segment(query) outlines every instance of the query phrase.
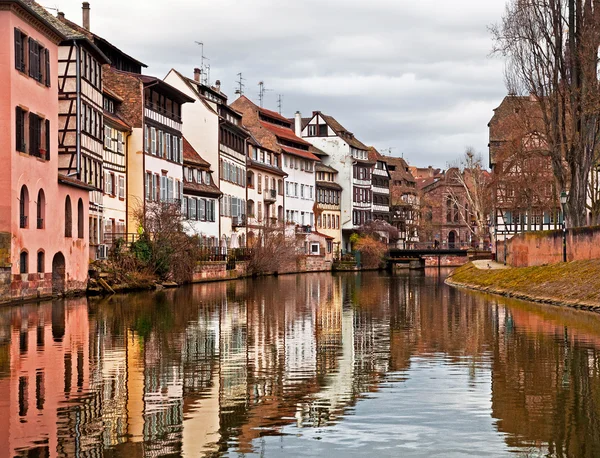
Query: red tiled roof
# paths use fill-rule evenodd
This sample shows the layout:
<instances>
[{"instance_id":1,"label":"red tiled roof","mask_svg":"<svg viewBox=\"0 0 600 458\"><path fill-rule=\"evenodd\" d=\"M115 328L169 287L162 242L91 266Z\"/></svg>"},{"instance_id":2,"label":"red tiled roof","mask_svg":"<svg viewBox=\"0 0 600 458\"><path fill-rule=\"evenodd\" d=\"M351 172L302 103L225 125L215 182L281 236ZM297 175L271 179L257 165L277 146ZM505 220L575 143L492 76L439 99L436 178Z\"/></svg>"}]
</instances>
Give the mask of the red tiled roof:
<instances>
[{"instance_id":1,"label":"red tiled roof","mask_svg":"<svg viewBox=\"0 0 600 458\"><path fill-rule=\"evenodd\" d=\"M270 110L260 107L258 107L259 111L260 112L268 116L276 119L290 124L291 126L291 121L278 113L274 111Z\"/></svg>"},{"instance_id":2,"label":"red tiled roof","mask_svg":"<svg viewBox=\"0 0 600 458\"><path fill-rule=\"evenodd\" d=\"M311 144L301 138L296 136L294 132L290 129L280 126L275 125L264 121L260 121L261 126L267 129L273 133L278 137L300 144L308 146L312 146Z\"/></svg>"},{"instance_id":3,"label":"red tiled roof","mask_svg":"<svg viewBox=\"0 0 600 458\"><path fill-rule=\"evenodd\" d=\"M93 186L88 185L79 179L62 174L58 173L58 182L62 184L73 186L84 190L91 191L94 189Z\"/></svg>"},{"instance_id":4,"label":"red tiled roof","mask_svg":"<svg viewBox=\"0 0 600 458\"><path fill-rule=\"evenodd\" d=\"M334 237L321 233L315 230L313 230L312 233L323 237L327 239L334 239Z\"/></svg>"},{"instance_id":5,"label":"red tiled roof","mask_svg":"<svg viewBox=\"0 0 600 458\"><path fill-rule=\"evenodd\" d=\"M302 150L299 149L286 146L280 145L283 151L303 158L315 161L320 161L320 159L316 156L308 151Z\"/></svg>"},{"instance_id":6,"label":"red tiled roof","mask_svg":"<svg viewBox=\"0 0 600 458\"><path fill-rule=\"evenodd\" d=\"M184 136L183 139L183 154L184 162L188 162L196 165L209 168L210 164L200 156L191 144L187 140Z\"/></svg>"}]
</instances>

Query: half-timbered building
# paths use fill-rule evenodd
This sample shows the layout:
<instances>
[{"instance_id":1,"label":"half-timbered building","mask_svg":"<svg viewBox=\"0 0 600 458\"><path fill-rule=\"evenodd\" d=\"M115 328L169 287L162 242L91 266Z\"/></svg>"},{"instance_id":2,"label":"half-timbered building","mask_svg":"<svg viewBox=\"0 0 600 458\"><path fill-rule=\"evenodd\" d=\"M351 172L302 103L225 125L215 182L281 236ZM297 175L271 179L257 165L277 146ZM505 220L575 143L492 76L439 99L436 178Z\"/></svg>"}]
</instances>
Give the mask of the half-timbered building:
<instances>
[{"instance_id":1,"label":"half-timbered building","mask_svg":"<svg viewBox=\"0 0 600 458\"><path fill-rule=\"evenodd\" d=\"M494 209L491 223L496 243L503 243L520 232L561 229L563 217L558 199L560 192L556 187L551 160L545 138L540 104L534 96L525 97L509 95L505 97L499 107L494 110L494 114L488 125L489 129L489 160L491 171L492 196Z\"/></svg>"},{"instance_id":2,"label":"half-timbered building","mask_svg":"<svg viewBox=\"0 0 600 458\"><path fill-rule=\"evenodd\" d=\"M102 65L109 63L108 59L86 35L57 20L66 36L59 48L59 72L58 76L60 129L59 134L59 172L70 177L76 177L91 187L89 203L89 218L90 256L93 260L97 255L96 250L101 241L103 210L103 114Z\"/></svg>"},{"instance_id":3,"label":"half-timbered building","mask_svg":"<svg viewBox=\"0 0 600 458\"><path fill-rule=\"evenodd\" d=\"M186 121L184 128L185 137L199 154L214 167L214 175L223 194L219 202L221 245L223 249L244 247L247 239L246 216L247 203L246 192L246 174L247 170L246 155L246 144L249 134L242 126L242 115L227 104L228 96L221 91L219 80L212 86L201 82L201 74L199 69L194 69L194 78L189 78L172 69L165 78L167 82L194 99L198 103L183 105Z\"/></svg>"},{"instance_id":4,"label":"half-timbered building","mask_svg":"<svg viewBox=\"0 0 600 458\"><path fill-rule=\"evenodd\" d=\"M315 167L316 179L316 229L320 232L333 238L333 242L339 249L342 238L341 227L341 200L342 188L337 181L338 171L332 167L318 162Z\"/></svg>"},{"instance_id":5,"label":"half-timbered building","mask_svg":"<svg viewBox=\"0 0 600 458\"><path fill-rule=\"evenodd\" d=\"M391 219L390 210L390 174L385 159L374 147L370 147L368 153L369 160L375 163L372 172L372 216L374 220L383 220L390 223Z\"/></svg>"},{"instance_id":6,"label":"half-timbered building","mask_svg":"<svg viewBox=\"0 0 600 458\"><path fill-rule=\"evenodd\" d=\"M360 141L334 118L315 110L310 118L302 118L300 113L296 113L295 122L296 134L327 154L323 159L324 163L335 168L338 172L337 179L343 189L341 203L341 211L343 243L341 248L346 251L351 250L349 239L350 235L358 228L372 219L372 175L375 162L369 160L368 153L369 148Z\"/></svg>"}]
</instances>

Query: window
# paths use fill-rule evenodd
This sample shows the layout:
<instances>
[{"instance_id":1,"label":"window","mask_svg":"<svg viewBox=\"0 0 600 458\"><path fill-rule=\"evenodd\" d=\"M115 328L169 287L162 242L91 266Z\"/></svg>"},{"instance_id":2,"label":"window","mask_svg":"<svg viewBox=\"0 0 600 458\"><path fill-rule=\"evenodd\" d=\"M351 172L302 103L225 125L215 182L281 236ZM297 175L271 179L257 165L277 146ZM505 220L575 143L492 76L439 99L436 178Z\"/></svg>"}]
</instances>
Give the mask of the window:
<instances>
[{"instance_id":1,"label":"window","mask_svg":"<svg viewBox=\"0 0 600 458\"><path fill-rule=\"evenodd\" d=\"M193 198L189 198L189 219L192 220L196 220L197 218L197 199Z\"/></svg>"},{"instance_id":2,"label":"window","mask_svg":"<svg viewBox=\"0 0 600 458\"><path fill-rule=\"evenodd\" d=\"M29 204L29 196L27 187L24 184L21 189L19 201L19 228L29 228L28 222Z\"/></svg>"},{"instance_id":3,"label":"window","mask_svg":"<svg viewBox=\"0 0 600 458\"><path fill-rule=\"evenodd\" d=\"M16 135L17 151L20 151L22 154L27 152L25 141L25 125L27 117L27 112L20 107L16 107Z\"/></svg>"},{"instance_id":4,"label":"window","mask_svg":"<svg viewBox=\"0 0 600 458\"><path fill-rule=\"evenodd\" d=\"M123 176L119 176L119 196L118 194L119 199L124 199L125 197L125 179Z\"/></svg>"},{"instance_id":5,"label":"window","mask_svg":"<svg viewBox=\"0 0 600 458\"><path fill-rule=\"evenodd\" d=\"M258 193L262 193L262 176L259 172L257 180L258 189Z\"/></svg>"},{"instance_id":6,"label":"window","mask_svg":"<svg viewBox=\"0 0 600 458\"><path fill-rule=\"evenodd\" d=\"M20 253L20 260L19 258L20 264L20 273L23 274L27 274L28 272L28 254L25 250Z\"/></svg>"},{"instance_id":7,"label":"window","mask_svg":"<svg viewBox=\"0 0 600 458\"><path fill-rule=\"evenodd\" d=\"M308 125L308 136L316 136L317 132L317 125Z\"/></svg>"},{"instance_id":8,"label":"window","mask_svg":"<svg viewBox=\"0 0 600 458\"><path fill-rule=\"evenodd\" d=\"M152 127L151 128L151 153L152 155L156 155L157 153L157 135L156 128Z\"/></svg>"},{"instance_id":9,"label":"window","mask_svg":"<svg viewBox=\"0 0 600 458\"><path fill-rule=\"evenodd\" d=\"M206 221L206 200L204 199L199 199L198 202L198 220L205 221Z\"/></svg>"},{"instance_id":10,"label":"window","mask_svg":"<svg viewBox=\"0 0 600 458\"><path fill-rule=\"evenodd\" d=\"M78 238L82 239L83 237L84 239L84 206L81 197L78 201Z\"/></svg>"},{"instance_id":11,"label":"window","mask_svg":"<svg viewBox=\"0 0 600 458\"><path fill-rule=\"evenodd\" d=\"M324 137L328 136L327 128L327 124L319 124L319 135L320 137Z\"/></svg>"},{"instance_id":12,"label":"window","mask_svg":"<svg viewBox=\"0 0 600 458\"><path fill-rule=\"evenodd\" d=\"M40 273L44 273L45 271L45 255L43 251L39 251L37 254L37 272Z\"/></svg>"},{"instance_id":13,"label":"window","mask_svg":"<svg viewBox=\"0 0 600 458\"><path fill-rule=\"evenodd\" d=\"M41 188L38 193L37 204L37 229L44 229L45 207L45 196L44 192Z\"/></svg>"},{"instance_id":14,"label":"window","mask_svg":"<svg viewBox=\"0 0 600 458\"><path fill-rule=\"evenodd\" d=\"M65 237L72 237L72 210L71 201L69 196L67 196L65 202Z\"/></svg>"},{"instance_id":15,"label":"window","mask_svg":"<svg viewBox=\"0 0 600 458\"><path fill-rule=\"evenodd\" d=\"M15 36L14 40L15 52L15 68L22 72L26 72L25 49L26 36L19 30L15 28L14 30Z\"/></svg>"},{"instance_id":16,"label":"window","mask_svg":"<svg viewBox=\"0 0 600 458\"><path fill-rule=\"evenodd\" d=\"M310 253L313 255L319 255L320 251L320 245L317 243L311 243L310 249Z\"/></svg>"},{"instance_id":17,"label":"window","mask_svg":"<svg viewBox=\"0 0 600 458\"><path fill-rule=\"evenodd\" d=\"M105 186L105 192L106 194L114 196L114 174L112 173L108 173L107 171L106 175Z\"/></svg>"},{"instance_id":18,"label":"window","mask_svg":"<svg viewBox=\"0 0 600 458\"><path fill-rule=\"evenodd\" d=\"M283 196L283 180L279 179L277 184L278 194L281 196Z\"/></svg>"}]
</instances>

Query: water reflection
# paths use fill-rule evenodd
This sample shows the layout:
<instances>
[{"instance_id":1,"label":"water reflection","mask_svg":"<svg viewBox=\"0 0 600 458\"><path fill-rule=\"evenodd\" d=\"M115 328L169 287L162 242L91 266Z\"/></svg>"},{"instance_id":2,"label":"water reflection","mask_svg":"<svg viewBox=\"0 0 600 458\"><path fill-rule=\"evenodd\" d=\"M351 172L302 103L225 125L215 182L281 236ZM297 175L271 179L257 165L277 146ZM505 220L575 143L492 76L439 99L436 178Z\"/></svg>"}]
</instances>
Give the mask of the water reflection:
<instances>
[{"instance_id":1,"label":"water reflection","mask_svg":"<svg viewBox=\"0 0 600 458\"><path fill-rule=\"evenodd\" d=\"M154 293L119 296L98 302L76 299L1 309L0 319L0 456L246 456L254 454L268 456L359 456L369 452L378 456L451 454L557 456L593 456L600 449L599 378L600 319L594 315L508 301L450 289L443 284L443 276L436 271L391 277L377 274L343 275L317 274L211 284Z\"/></svg>"}]
</instances>

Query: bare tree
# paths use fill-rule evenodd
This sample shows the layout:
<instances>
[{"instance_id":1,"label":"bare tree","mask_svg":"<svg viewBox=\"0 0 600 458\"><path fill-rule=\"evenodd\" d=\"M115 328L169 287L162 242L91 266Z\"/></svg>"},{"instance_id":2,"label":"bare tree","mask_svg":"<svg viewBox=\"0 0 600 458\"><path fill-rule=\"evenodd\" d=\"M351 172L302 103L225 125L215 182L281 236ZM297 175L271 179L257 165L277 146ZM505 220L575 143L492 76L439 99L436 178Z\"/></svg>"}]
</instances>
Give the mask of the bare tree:
<instances>
[{"instance_id":1,"label":"bare tree","mask_svg":"<svg viewBox=\"0 0 600 458\"><path fill-rule=\"evenodd\" d=\"M590 172L594 163L598 158L598 146L600 139L600 121L598 75L598 50L600 43L600 0L509 0L501 23L490 28L495 42L493 52L507 57L506 78L507 86L511 94L532 94L539 103L544 137L547 144L556 181L561 190L569 189L567 217L571 226L581 226L586 224L586 202Z\"/></svg>"},{"instance_id":2,"label":"bare tree","mask_svg":"<svg viewBox=\"0 0 600 458\"><path fill-rule=\"evenodd\" d=\"M141 229L139 240L133 244L132 250L137 253L138 257L146 263L161 280L172 280L179 283L187 282L191 280L198 261L200 259L199 242L197 238L188 236L184 231L184 219L181 212L181 207L179 203L159 202L148 204L144 207L138 207L135 211L135 217Z\"/></svg>"},{"instance_id":3,"label":"bare tree","mask_svg":"<svg viewBox=\"0 0 600 458\"><path fill-rule=\"evenodd\" d=\"M299 253L299 248L295 234L286 234L284 224L272 225L263 224L252 228L248 240L248 245L250 249L250 254L248 259L247 272L253 275L260 275L283 271L287 269L291 266L295 268Z\"/></svg>"},{"instance_id":4,"label":"bare tree","mask_svg":"<svg viewBox=\"0 0 600 458\"><path fill-rule=\"evenodd\" d=\"M490 176L483 164L481 155L476 153L473 147L467 147L464 154L453 166L448 172L446 191L459 215L461 220L479 242L479 247L483 248L484 239L489 236L488 223L490 214L492 210L492 196L490 184Z\"/></svg>"}]
</instances>

